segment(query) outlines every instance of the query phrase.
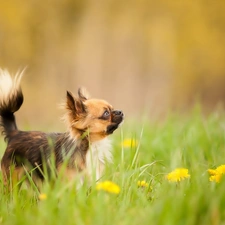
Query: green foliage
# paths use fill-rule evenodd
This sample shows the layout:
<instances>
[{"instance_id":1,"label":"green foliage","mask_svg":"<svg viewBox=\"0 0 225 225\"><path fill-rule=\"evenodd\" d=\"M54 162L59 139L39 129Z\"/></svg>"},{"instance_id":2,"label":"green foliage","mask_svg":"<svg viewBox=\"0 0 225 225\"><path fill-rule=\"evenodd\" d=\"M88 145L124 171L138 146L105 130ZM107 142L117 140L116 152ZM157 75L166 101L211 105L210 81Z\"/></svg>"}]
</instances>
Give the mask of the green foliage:
<instances>
[{"instance_id":1,"label":"green foliage","mask_svg":"<svg viewBox=\"0 0 225 225\"><path fill-rule=\"evenodd\" d=\"M0 224L29 224L34 221L38 224L96 224L100 225L115 224L164 224L168 225L181 224L223 224L225 220L225 214L224 210L225 202L224 190L225 186L225 178L219 183L209 182L208 169L224 164L225 154L225 118L223 113L216 112L204 117L199 109L195 109L190 116L183 116L172 114L162 121L154 122L147 120L143 122L126 122L114 136L114 165L108 165L101 181L108 180L120 186L120 193L116 194L101 190L97 190L94 183L91 188L86 184L77 190L75 181L65 183L62 178L55 180L54 185L47 181L39 191L32 185L24 184L20 190L15 190L11 193L4 192L4 187L0 178ZM191 177L178 182L169 182L166 178L166 174L177 168L187 168ZM143 188L137 185L138 181L145 181Z\"/></svg>"}]
</instances>

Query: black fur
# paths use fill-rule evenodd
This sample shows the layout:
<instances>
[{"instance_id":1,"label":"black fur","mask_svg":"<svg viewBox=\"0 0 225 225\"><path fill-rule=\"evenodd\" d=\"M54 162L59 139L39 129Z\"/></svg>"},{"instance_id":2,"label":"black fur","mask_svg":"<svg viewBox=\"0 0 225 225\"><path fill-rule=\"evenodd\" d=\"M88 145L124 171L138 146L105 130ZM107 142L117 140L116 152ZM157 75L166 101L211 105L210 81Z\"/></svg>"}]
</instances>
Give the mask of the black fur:
<instances>
[{"instance_id":1,"label":"black fur","mask_svg":"<svg viewBox=\"0 0 225 225\"><path fill-rule=\"evenodd\" d=\"M49 177L53 171L51 171L52 165L51 157L53 157L55 165L54 165L57 169L65 160L68 168L74 169L77 171L81 171L85 164L85 156L87 151L89 147L89 143L86 138L79 140L75 143L69 136L67 133L46 133L37 131L33 131L29 132L16 130L16 131L10 133L8 145L5 153L2 159L2 166L9 169L10 165L15 165L15 167L27 166L31 166L31 168L35 168L36 174L39 178L43 179L44 170L44 166L46 167Z\"/></svg>"},{"instance_id":2,"label":"black fur","mask_svg":"<svg viewBox=\"0 0 225 225\"><path fill-rule=\"evenodd\" d=\"M0 125L3 129L3 133L5 136L6 141L8 138L8 136L12 131L17 130L16 120L15 119L14 112L16 112L21 106L23 102L23 94L21 89L18 89L16 93L10 96L8 100L7 101L3 101L0 106L0 115L1 123Z\"/></svg>"}]
</instances>

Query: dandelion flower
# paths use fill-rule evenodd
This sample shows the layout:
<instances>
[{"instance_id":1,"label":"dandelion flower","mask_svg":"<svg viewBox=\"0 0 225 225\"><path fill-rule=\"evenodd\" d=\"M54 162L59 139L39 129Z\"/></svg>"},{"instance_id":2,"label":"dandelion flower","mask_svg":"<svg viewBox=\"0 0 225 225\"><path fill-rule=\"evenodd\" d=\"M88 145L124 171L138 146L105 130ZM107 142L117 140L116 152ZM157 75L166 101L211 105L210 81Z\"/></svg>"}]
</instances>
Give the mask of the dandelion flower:
<instances>
[{"instance_id":1,"label":"dandelion flower","mask_svg":"<svg viewBox=\"0 0 225 225\"><path fill-rule=\"evenodd\" d=\"M101 182L97 183L96 188L96 190L102 190L109 193L118 194L120 193L120 187L116 184L110 181L103 181L105 182Z\"/></svg>"},{"instance_id":2,"label":"dandelion flower","mask_svg":"<svg viewBox=\"0 0 225 225\"><path fill-rule=\"evenodd\" d=\"M212 176L213 176L217 174L217 171L213 169L208 169L208 173Z\"/></svg>"},{"instance_id":3,"label":"dandelion flower","mask_svg":"<svg viewBox=\"0 0 225 225\"><path fill-rule=\"evenodd\" d=\"M140 181L137 182L138 187L148 187L150 185L144 180Z\"/></svg>"},{"instance_id":4,"label":"dandelion flower","mask_svg":"<svg viewBox=\"0 0 225 225\"><path fill-rule=\"evenodd\" d=\"M225 174L225 165L222 165L218 167L217 166L216 171L220 174Z\"/></svg>"},{"instance_id":5,"label":"dandelion flower","mask_svg":"<svg viewBox=\"0 0 225 225\"><path fill-rule=\"evenodd\" d=\"M43 200L47 199L47 195L43 193L39 195L39 200Z\"/></svg>"},{"instance_id":6,"label":"dandelion flower","mask_svg":"<svg viewBox=\"0 0 225 225\"><path fill-rule=\"evenodd\" d=\"M133 148L137 147L138 143L137 140L133 139L124 139L123 144L122 144L124 148Z\"/></svg>"},{"instance_id":7,"label":"dandelion flower","mask_svg":"<svg viewBox=\"0 0 225 225\"><path fill-rule=\"evenodd\" d=\"M219 183L221 181L222 175L223 174L215 174L217 175L213 175L209 177L209 179L211 182L215 182L214 181L217 183Z\"/></svg>"},{"instance_id":8,"label":"dandelion flower","mask_svg":"<svg viewBox=\"0 0 225 225\"><path fill-rule=\"evenodd\" d=\"M225 173L225 165L220 165L222 166L219 166L215 169L208 169L208 172L210 176L209 179L211 182L215 182L214 181L218 183L220 182L222 178Z\"/></svg>"},{"instance_id":9,"label":"dandelion flower","mask_svg":"<svg viewBox=\"0 0 225 225\"><path fill-rule=\"evenodd\" d=\"M190 177L189 172L188 174L188 169L182 168L178 168L168 174L166 177L167 180L173 182L178 182L182 180Z\"/></svg>"}]
</instances>

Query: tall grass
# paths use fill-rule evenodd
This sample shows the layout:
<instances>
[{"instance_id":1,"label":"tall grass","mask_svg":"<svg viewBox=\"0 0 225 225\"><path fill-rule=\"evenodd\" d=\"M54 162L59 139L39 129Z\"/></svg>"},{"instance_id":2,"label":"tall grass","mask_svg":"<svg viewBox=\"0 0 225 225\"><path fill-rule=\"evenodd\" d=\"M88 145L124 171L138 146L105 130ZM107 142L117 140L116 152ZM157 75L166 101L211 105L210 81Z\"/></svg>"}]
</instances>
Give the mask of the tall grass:
<instances>
[{"instance_id":1,"label":"tall grass","mask_svg":"<svg viewBox=\"0 0 225 225\"><path fill-rule=\"evenodd\" d=\"M32 185L23 185L21 189L7 194L3 191L2 176L0 180L0 224L21 224L25 225L32 224L93 224L97 225L118 224L164 224L168 225L181 224L225 224L225 182L223 178L220 183L210 182L209 178L208 169L216 167L225 163L225 117L223 113L216 112L206 116L201 115L201 111L197 109L188 116L170 115L163 121L153 122L146 120L141 123L139 121L133 122L126 121L122 128L113 135L114 157L114 165L108 165L101 181L109 180L116 184L120 187L120 194L115 194L95 189L95 183L91 187L86 184L81 188L77 190L75 181L66 182L61 178L57 179L53 184L47 181L39 191ZM178 182L170 182L166 179L166 175L176 168L187 168L191 177ZM144 181L148 184L144 188L137 185L138 181ZM5 145L2 141L1 145L2 153Z\"/></svg>"}]
</instances>

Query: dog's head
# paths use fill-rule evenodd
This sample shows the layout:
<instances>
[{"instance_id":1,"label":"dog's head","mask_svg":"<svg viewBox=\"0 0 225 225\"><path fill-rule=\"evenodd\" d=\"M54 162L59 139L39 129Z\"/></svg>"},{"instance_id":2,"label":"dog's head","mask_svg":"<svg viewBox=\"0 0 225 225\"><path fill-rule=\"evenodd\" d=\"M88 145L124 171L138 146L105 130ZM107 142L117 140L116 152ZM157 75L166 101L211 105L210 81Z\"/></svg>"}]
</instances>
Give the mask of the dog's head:
<instances>
[{"instance_id":1,"label":"dog's head","mask_svg":"<svg viewBox=\"0 0 225 225\"><path fill-rule=\"evenodd\" d=\"M113 133L117 129L119 125L124 119L124 115L122 111L118 110L114 110L112 106L107 102L105 100L89 98L87 92L83 89L78 89L78 97L75 97L71 92L67 91L66 109L67 111L66 117L70 129L70 133L73 138L79 138L86 134L91 142L95 141L100 140Z\"/></svg>"}]
</instances>

